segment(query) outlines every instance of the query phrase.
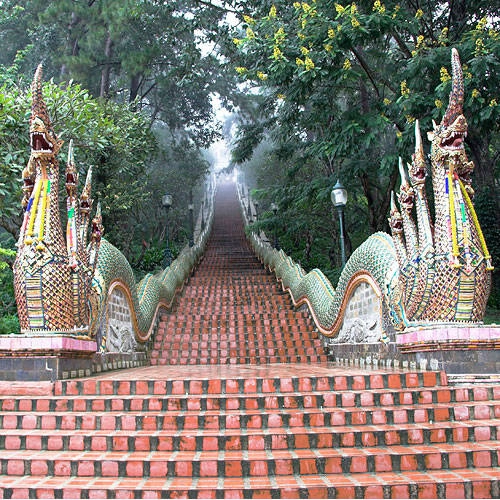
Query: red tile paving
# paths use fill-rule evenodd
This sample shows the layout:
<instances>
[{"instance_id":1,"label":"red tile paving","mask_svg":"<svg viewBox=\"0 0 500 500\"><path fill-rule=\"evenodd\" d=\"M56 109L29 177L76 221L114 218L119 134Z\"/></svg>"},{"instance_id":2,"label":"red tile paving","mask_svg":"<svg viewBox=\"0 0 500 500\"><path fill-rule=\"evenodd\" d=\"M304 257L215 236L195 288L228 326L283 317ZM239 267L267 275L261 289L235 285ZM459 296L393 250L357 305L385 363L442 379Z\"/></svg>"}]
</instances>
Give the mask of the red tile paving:
<instances>
[{"instance_id":1,"label":"red tile paving","mask_svg":"<svg viewBox=\"0 0 500 500\"><path fill-rule=\"evenodd\" d=\"M273 276L261 267L246 244L233 186L222 185L218 193L213 233L204 258L186 286L173 312L162 317L149 367L106 373L93 378L37 384L0 383L0 498L466 498L500 498L499 438L500 389L493 385L449 386L443 373L347 368L328 363L309 317L302 311L293 311L289 297L282 292Z\"/></svg>"}]
</instances>

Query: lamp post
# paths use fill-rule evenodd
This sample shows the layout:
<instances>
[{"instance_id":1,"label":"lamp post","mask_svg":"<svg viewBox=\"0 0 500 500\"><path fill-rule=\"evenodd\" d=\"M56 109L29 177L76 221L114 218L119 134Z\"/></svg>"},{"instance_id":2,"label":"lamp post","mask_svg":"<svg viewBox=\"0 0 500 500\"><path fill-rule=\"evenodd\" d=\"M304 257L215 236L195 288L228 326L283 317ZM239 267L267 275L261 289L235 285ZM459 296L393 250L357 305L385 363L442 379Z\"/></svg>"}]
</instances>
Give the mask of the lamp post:
<instances>
[{"instance_id":1,"label":"lamp post","mask_svg":"<svg viewBox=\"0 0 500 500\"><path fill-rule=\"evenodd\" d=\"M162 204L166 211L165 241L164 264L165 268L171 265L172 260L172 256L169 244L169 237L168 216L169 210L172 205L173 199L172 195L167 193L162 198Z\"/></svg>"},{"instance_id":2,"label":"lamp post","mask_svg":"<svg viewBox=\"0 0 500 500\"><path fill-rule=\"evenodd\" d=\"M275 219L274 225L274 245L273 245L276 250L280 249L277 233L277 222ZM273 213L275 218L276 219L278 211L278 206L277 204L273 202L270 207Z\"/></svg>"},{"instance_id":3,"label":"lamp post","mask_svg":"<svg viewBox=\"0 0 500 500\"><path fill-rule=\"evenodd\" d=\"M193 203L188 204L189 216L189 232L190 230L189 237L189 245L190 247L194 246L194 207Z\"/></svg>"},{"instance_id":4,"label":"lamp post","mask_svg":"<svg viewBox=\"0 0 500 500\"><path fill-rule=\"evenodd\" d=\"M332 189L331 194L331 200L333 204L337 209L339 217L340 235L341 251L341 255L342 267L344 267L346 262L345 248L344 225L344 208L347 202L347 191L338 179L337 182Z\"/></svg>"},{"instance_id":5,"label":"lamp post","mask_svg":"<svg viewBox=\"0 0 500 500\"><path fill-rule=\"evenodd\" d=\"M256 201L254 203L255 208L256 222L258 222L259 215L258 210L259 206L259 202L257 201Z\"/></svg>"}]
</instances>

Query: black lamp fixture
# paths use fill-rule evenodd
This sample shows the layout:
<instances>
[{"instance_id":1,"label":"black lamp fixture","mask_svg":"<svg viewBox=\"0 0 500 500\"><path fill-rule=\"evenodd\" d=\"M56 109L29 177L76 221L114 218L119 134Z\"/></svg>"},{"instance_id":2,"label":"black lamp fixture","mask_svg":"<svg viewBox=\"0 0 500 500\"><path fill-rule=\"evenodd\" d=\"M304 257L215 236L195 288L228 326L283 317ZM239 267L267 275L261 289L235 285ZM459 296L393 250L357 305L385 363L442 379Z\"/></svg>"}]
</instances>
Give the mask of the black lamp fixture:
<instances>
[{"instance_id":1,"label":"black lamp fixture","mask_svg":"<svg viewBox=\"0 0 500 500\"><path fill-rule=\"evenodd\" d=\"M171 194L167 193L162 197L162 204L166 211L165 240L164 263L164 268L169 267L172 261L172 256L169 243L169 235L168 216L169 210L173 203L173 198Z\"/></svg>"},{"instance_id":2,"label":"black lamp fixture","mask_svg":"<svg viewBox=\"0 0 500 500\"><path fill-rule=\"evenodd\" d=\"M189 241L189 246L192 247L194 246L194 205L195 204L191 203L188 205L189 215L189 224L190 228Z\"/></svg>"},{"instance_id":3,"label":"black lamp fixture","mask_svg":"<svg viewBox=\"0 0 500 500\"><path fill-rule=\"evenodd\" d=\"M337 209L339 215L340 237L341 251L341 255L342 267L344 267L346 262L345 246L345 242L344 215L344 208L347 202L347 191L338 179L337 182L333 187L331 193L331 200L333 204Z\"/></svg>"},{"instance_id":4,"label":"black lamp fixture","mask_svg":"<svg viewBox=\"0 0 500 500\"><path fill-rule=\"evenodd\" d=\"M280 248L279 242L277 234L277 228L278 224L276 219L274 224L274 243L273 245L276 250L279 250ZM273 202L270 207L274 215L275 220L277 216L279 208L277 204Z\"/></svg>"}]
</instances>

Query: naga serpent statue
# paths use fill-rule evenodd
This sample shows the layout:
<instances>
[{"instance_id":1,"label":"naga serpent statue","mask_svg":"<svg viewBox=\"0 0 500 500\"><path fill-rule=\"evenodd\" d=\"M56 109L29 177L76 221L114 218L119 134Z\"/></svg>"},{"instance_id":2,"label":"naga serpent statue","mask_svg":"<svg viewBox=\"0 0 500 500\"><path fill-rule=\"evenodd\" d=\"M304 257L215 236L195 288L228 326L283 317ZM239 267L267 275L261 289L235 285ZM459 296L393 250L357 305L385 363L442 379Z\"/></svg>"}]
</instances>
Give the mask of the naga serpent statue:
<instances>
[{"instance_id":1,"label":"naga serpent statue","mask_svg":"<svg viewBox=\"0 0 500 500\"><path fill-rule=\"evenodd\" d=\"M425 191L426 165L422 141L417 120L415 129L416 147L407 175L400 160L401 186L398 197L400 211L393 194L389 219L392 236L382 232L373 234L353 253L342 272L336 291L322 272L316 269L306 274L302 268L283 252L272 249L255 234L251 236L253 247L263 262L274 270L284 289L289 291L296 305L307 303L320 331L327 337L336 338L346 317L347 302L360 284L368 284L379 298L382 306L381 316L385 332L391 325L398 330L415 327L449 324L479 323L483 319L491 285L491 259L471 199L473 193L470 177L474 165L468 161L464 145L468 125L463 114L464 88L462 71L457 50L453 48L451 57L452 71L452 88L447 109L440 124L434 124L434 130L428 134L431 145L430 161L435 210L434 223L431 218ZM415 209L416 222L412 215Z\"/></svg>"},{"instance_id":2,"label":"naga serpent statue","mask_svg":"<svg viewBox=\"0 0 500 500\"><path fill-rule=\"evenodd\" d=\"M101 236L103 232L101 213L99 205L91 224L90 239L88 233L92 205L91 194L91 168L87 173L87 181L78 199L78 174L74 161L72 144L70 143L66 170L67 214L66 232L64 236L60 217L58 179L59 175L58 152L63 145L54 132L42 94L42 67L38 66L32 85L32 112L30 120L30 135L31 155L23 174L23 198L24 218L19 237L17 254L14 264L14 283L21 333L38 335L49 334L65 334L85 339L95 337L99 328L103 338L108 330L106 308L108 295L115 289L121 290L129 305L131 321L136 340L144 344L150 337L158 309L162 305L168 307L203 251L210 228L209 223L195 245L182 253L168 268L155 275L149 274L137 285L131 267L123 254Z\"/></svg>"}]
</instances>

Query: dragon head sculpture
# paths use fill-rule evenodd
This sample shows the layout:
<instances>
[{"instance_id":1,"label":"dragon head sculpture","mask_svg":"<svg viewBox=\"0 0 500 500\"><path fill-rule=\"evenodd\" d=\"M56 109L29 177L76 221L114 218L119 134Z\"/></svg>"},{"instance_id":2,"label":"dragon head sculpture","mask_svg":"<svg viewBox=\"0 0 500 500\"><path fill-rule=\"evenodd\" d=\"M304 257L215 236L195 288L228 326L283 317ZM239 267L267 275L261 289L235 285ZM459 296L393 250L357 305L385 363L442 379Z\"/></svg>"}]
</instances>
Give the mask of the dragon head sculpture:
<instances>
[{"instance_id":1,"label":"dragon head sculpture","mask_svg":"<svg viewBox=\"0 0 500 500\"><path fill-rule=\"evenodd\" d=\"M31 155L35 158L43 158L57 155L64 141L59 140L54 131L52 125L43 96L42 81L42 65L39 65L36 71L32 85L32 111L29 124L30 126L30 135Z\"/></svg>"},{"instance_id":2,"label":"dragon head sculpture","mask_svg":"<svg viewBox=\"0 0 500 500\"><path fill-rule=\"evenodd\" d=\"M454 47L451 55L452 77L452 88L450 93L448 106L439 126L433 120L433 131L428 132L428 137L432 144L433 157L437 162L442 161L446 161L463 183L470 196L474 194L471 184L471 178L470 176L474 169L474 164L468 160L464 145L467 136L468 126L466 119L463 113L464 93L464 85L463 74L458 52Z\"/></svg>"},{"instance_id":3,"label":"dragon head sculpture","mask_svg":"<svg viewBox=\"0 0 500 500\"><path fill-rule=\"evenodd\" d=\"M59 165L57 156L62 144L54 132L43 96L42 81L42 65L36 70L32 86L32 112L30 120L30 137L31 155L23 174L23 200L24 218L20 233L17 255L14 264L14 281L21 331L25 333L41 332L84 335L88 334L89 298L91 292L91 284L100 238L96 238L87 248L87 228L89 223L91 203L90 194L90 172L87 179L83 197L78 203L78 173L74 162L72 142L70 145L66 172L67 210L66 234L63 233L59 207ZM89 254L94 256L94 265L90 264Z\"/></svg>"}]
</instances>

